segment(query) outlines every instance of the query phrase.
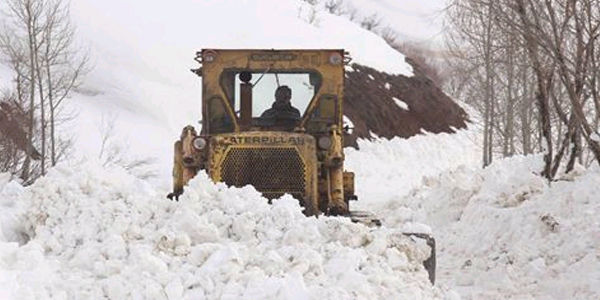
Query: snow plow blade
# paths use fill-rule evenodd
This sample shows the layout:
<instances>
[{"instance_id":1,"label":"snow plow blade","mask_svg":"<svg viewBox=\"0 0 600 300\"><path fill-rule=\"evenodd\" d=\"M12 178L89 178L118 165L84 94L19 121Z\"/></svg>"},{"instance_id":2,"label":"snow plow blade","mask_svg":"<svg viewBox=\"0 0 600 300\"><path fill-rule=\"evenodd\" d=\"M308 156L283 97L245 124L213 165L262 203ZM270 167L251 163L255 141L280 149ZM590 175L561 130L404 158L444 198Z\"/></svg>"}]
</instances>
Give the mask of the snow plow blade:
<instances>
[{"instance_id":1,"label":"snow plow blade","mask_svg":"<svg viewBox=\"0 0 600 300\"><path fill-rule=\"evenodd\" d=\"M406 232L402 234L412 238L417 238L425 240L426 244L430 247L431 251L431 255L422 263L424 267L428 273L429 279L433 286L435 282L436 256L436 243L434 237L429 234L425 233L412 233ZM370 212L366 211L351 211L349 216L352 222L359 223L370 227L382 225L381 220L378 219L376 215Z\"/></svg>"},{"instance_id":2,"label":"snow plow blade","mask_svg":"<svg viewBox=\"0 0 600 300\"><path fill-rule=\"evenodd\" d=\"M423 233L402 233L407 236L419 238L425 240L426 244L430 247L431 251L430 255L423 263L424 267L428 273L430 282L433 284L435 283L436 258L436 243L434 237L429 234Z\"/></svg>"},{"instance_id":3,"label":"snow plow blade","mask_svg":"<svg viewBox=\"0 0 600 300\"><path fill-rule=\"evenodd\" d=\"M351 211L349 216L352 221L353 222L362 224L370 227L375 226L381 226L381 222L373 213L366 211Z\"/></svg>"}]
</instances>

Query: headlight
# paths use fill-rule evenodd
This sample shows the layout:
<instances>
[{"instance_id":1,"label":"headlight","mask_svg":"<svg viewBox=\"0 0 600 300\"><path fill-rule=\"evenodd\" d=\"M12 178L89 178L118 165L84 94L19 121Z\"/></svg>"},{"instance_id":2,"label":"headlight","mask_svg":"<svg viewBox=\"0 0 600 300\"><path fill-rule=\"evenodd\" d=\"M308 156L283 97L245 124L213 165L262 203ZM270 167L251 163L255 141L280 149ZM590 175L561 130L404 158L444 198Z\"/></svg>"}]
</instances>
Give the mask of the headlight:
<instances>
[{"instance_id":1,"label":"headlight","mask_svg":"<svg viewBox=\"0 0 600 300\"><path fill-rule=\"evenodd\" d=\"M193 144L194 148L198 150L202 150L206 147L207 143L205 139L201 137L197 137L199 138L194 139Z\"/></svg>"},{"instance_id":2,"label":"headlight","mask_svg":"<svg viewBox=\"0 0 600 300\"><path fill-rule=\"evenodd\" d=\"M216 51L212 50L208 49L210 50L205 50L203 53L202 62L211 63L209 62L214 62L216 58Z\"/></svg>"},{"instance_id":3,"label":"headlight","mask_svg":"<svg viewBox=\"0 0 600 300\"><path fill-rule=\"evenodd\" d=\"M330 148L332 144L332 141L330 137L328 136L323 136L318 139L318 144L319 148L326 150Z\"/></svg>"},{"instance_id":4,"label":"headlight","mask_svg":"<svg viewBox=\"0 0 600 300\"><path fill-rule=\"evenodd\" d=\"M338 65L342 63L343 61L343 56L338 53L334 53L329 56L329 63L333 65Z\"/></svg>"}]
</instances>

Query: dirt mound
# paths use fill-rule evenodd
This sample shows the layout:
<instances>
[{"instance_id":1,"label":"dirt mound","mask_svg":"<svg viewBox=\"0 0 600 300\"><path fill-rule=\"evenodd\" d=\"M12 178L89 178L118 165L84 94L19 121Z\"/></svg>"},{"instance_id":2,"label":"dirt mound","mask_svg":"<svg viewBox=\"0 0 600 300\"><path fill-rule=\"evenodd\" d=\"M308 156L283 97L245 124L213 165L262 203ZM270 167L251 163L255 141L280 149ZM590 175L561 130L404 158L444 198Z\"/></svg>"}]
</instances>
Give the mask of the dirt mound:
<instances>
[{"instance_id":1,"label":"dirt mound","mask_svg":"<svg viewBox=\"0 0 600 300\"><path fill-rule=\"evenodd\" d=\"M346 145L356 147L356 138L362 138L371 139L371 133L389 139L397 136L407 138L425 131L436 133L444 132L453 133L456 129L465 128L468 121L468 117L465 111L424 76L418 75L411 77L387 74L362 65L352 64L346 71L344 115L350 119L354 126L352 134L346 137Z\"/></svg>"}]
</instances>

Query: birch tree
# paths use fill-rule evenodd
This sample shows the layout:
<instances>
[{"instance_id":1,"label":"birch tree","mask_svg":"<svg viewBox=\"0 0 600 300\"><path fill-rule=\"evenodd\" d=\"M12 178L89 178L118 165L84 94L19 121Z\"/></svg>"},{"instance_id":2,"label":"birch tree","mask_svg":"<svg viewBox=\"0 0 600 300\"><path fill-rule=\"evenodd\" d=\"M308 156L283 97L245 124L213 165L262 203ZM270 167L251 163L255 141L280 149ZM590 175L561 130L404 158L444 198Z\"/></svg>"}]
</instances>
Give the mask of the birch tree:
<instances>
[{"instance_id":1,"label":"birch tree","mask_svg":"<svg viewBox=\"0 0 600 300\"><path fill-rule=\"evenodd\" d=\"M31 154L28 150L23 160L20 177L27 183L46 173L48 162L51 166L55 165L65 150L65 145L69 145L70 141L61 138L57 133L57 127L60 123L61 117L59 117L60 108L71 92L81 83L82 77L89 69L87 62L87 55L81 55L82 50L75 45L74 28L69 19L69 4L61 0L6 0L6 9L2 11L3 19L0 35L0 51L4 62L9 64L14 72L17 97L28 97L27 138L30 145L39 144L41 155L40 163L32 165Z\"/></svg>"},{"instance_id":2,"label":"birch tree","mask_svg":"<svg viewBox=\"0 0 600 300\"><path fill-rule=\"evenodd\" d=\"M582 162L584 141L587 146L587 152L600 164L600 137L597 131L600 113L600 102L597 83L599 76L598 60L600 0L571 0L565 1L543 0L453 0L447 14L449 29L448 40L461 42L450 43L451 53L471 53L469 57L455 56L455 74L476 74L484 69L483 76L466 77L461 89L451 88L455 97L470 96L466 99L482 112L484 123L484 165L491 149L500 155L509 156L520 151L525 154L537 151L544 152L544 167L540 174L551 180L562 166L568 173L577 161ZM495 105L491 115L488 102ZM481 47L491 40L492 47ZM501 137L490 139L490 132ZM501 55L489 55L491 49ZM522 135L519 139L512 138L515 133ZM491 27L496 34L489 35ZM513 145L517 140L522 145ZM465 87L472 89L466 93ZM485 20L480 16L489 16Z\"/></svg>"}]
</instances>

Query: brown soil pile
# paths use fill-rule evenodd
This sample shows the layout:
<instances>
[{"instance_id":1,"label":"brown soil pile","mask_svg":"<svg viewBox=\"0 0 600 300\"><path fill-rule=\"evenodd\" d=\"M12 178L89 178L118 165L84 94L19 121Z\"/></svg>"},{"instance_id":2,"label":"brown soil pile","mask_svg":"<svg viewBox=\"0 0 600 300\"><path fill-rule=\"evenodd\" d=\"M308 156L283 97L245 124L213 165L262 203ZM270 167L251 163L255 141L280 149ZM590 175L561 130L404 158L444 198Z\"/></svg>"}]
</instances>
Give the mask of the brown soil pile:
<instances>
[{"instance_id":1,"label":"brown soil pile","mask_svg":"<svg viewBox=\"0 0 600 300\"><path fill-rule=\"evenodd\" d=\"M465 111L424 76L407 77L402 75L390 75L359 64L351 64L352 71L348 69L346 73L344 109L344 115L349 118L354 125L354 129L351 135L345 138L347 146L356 146L356 138L371 138L371 132L378 136L390 139L396 136L406 138L419 134L424 130L428 132L438 133L442 132L453 133L455 129L465 128L468 121L468 117Z\"/></svg>"}]
</instances>

